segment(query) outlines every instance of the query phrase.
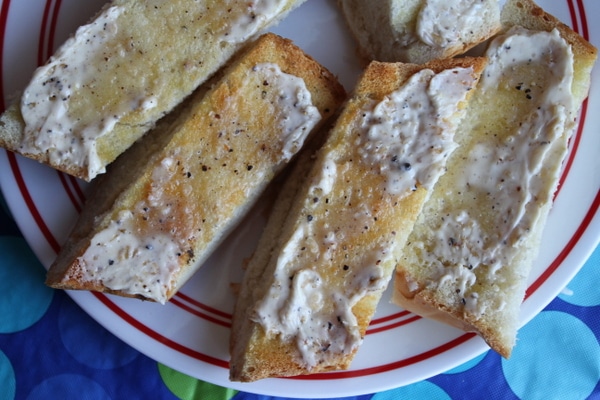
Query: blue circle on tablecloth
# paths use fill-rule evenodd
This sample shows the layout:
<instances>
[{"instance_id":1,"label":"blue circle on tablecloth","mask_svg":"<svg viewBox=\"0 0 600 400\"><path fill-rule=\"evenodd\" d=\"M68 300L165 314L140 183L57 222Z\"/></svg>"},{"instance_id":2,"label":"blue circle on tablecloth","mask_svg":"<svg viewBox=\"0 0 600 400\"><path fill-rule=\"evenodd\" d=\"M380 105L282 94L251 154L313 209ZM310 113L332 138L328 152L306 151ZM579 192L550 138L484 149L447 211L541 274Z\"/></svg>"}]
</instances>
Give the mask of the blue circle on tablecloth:
<instances>
[{"instance_id":1,"label":"blue circle on tablecloth","mask_svg":"<svg viewBox=\"0 0 600 400\"><path fill-rule=\"evenodd\" d=\"M63 344L68 351L76 360L85 365L93 368L107 370L124 366L132 362L140 353L120 340L95 321L73 302L64 301L61 306L58 318L58 327ZM97 356L102 353L102 357Z\"/></svg>"},{"instance_id":2,"label":"blue circle on tablecloth","mask_svg":"<svg viewBox=\"0 0 600 400\"><path fill-rule=\"evenodd\" d=\"M0 236L0 288L0 316L0 333L14 333L30 327L40 319L46 312L52 300L53 290L44 285L45 271L26 243L22 238L7 236ZM24 297L27 301L23 301Z\"/></svg>"},{"instance_id":3,"label":"blue circle on tablecloth","mask_svg":"<svg viewBox=\"0 0 600 400\"><path fill-rule=\"evenodd\" d=\"M71 374L63 374L54 376L43 381L31 390L27 398L32 400L43 399L79 400L83 398L87 400L111 400L111 398L103 387L97 382L91 379L81 375Z\"/></svg>"},{"instance_id":4,"label":"blue circle on tablecloth","mask_svg":"<svg viewBox=\"0 0 600 400\"><path fill-rule=\"evenodd\" d=\"M416 383L399 388L386 391L380 393L374 394L371 400L387 400L410 399L446 400L451 400L451 397L441 388L435 384L429 381L422 381L417 383Z\"/></svg>"},{"instance_id":5,"label":"blue circle on tablecloth","mask_svg":"<svg viewBox=\"0 0 600 400\"><path fill-rule=\"evenodd\" d=\"M445 374L455 374L464 372L471 369L475 367L484 359L488 352L486 350L485 352L478 356L452 369L446 372Z\"/></svg>"},{"instance_id":6,"label":"blue circle on tablecloth","mask_svg":"<svg viewBox=\"0 0 600 400\"><path fill-rule=\"evenodd\" d=\"M16 382L14 369L11 363L9 358L0 350L0 382L2 382L2 391L0 394L0 398L13 399L15 396L16 386Z\"/></svg>"},{"instance_id":7,"label":"blue circle on tablecloth","mask_svg":"<svg viewBox=\"0 0 600 400\"><path fill-rule=\"evenodd\" d=\"M592 330L579 319L569 314L558 311L543 311L519 331L519 338L528 344L522 346L516 345L509 360L502 360L502 367L507 383L516 395L521 398L534 399L546 399L548 393L539 391L539 387L552 388L554 398L560 399L585 398L590 395L600 380L600 346Z\"/></svg>"},{"instance_id":8,"label":"blue circle on tablecloth","mask_svg":"<svg viewBox=\"0 0 600 400\"><path fill-rule=\"evenodd\" d=\"M600 280L600 247L598 247L580 271L566 287L559 296L560 299L571 304L584 307L596 306L600 305L600 291L597 287L597 284Z\"/></svg>"}]
</instances>

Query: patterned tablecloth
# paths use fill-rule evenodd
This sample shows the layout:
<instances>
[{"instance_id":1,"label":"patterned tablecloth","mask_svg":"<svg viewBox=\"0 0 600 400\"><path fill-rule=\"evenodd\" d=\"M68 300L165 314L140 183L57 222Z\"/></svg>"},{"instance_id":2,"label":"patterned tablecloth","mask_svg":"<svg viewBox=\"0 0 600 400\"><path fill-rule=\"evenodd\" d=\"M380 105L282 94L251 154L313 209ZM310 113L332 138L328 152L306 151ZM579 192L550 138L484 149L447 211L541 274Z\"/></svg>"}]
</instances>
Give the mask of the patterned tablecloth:
<instances>
[{"instance_id":1,"label":"patterned tablecloth","mask_svg":"<svg viewBox=\"0 0 600 400\"><path fill-rule=\"evenodd\" d=\"M0 196L0 399L166 399L267 400L266 396L231 390L191 378L151 359L119 340L82 311L65 292L53 290L44 285L45 270L30 250ZM574 399L600 398L600 246L577 275L556 299L520 331L518 343L510 360L506 361L490 350L460 367L421 382L389 391L347 398L364 400L413 399Z\"/></svg>"}]
</instances>

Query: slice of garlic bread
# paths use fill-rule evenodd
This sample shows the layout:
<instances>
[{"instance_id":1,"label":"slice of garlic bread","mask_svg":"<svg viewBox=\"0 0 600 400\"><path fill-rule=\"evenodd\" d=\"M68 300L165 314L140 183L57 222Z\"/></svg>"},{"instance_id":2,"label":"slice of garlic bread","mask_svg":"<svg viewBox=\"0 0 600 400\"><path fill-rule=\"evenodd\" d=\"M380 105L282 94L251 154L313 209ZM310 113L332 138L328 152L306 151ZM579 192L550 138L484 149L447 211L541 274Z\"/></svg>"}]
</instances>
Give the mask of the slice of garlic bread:
<instances>
[{"instance_id":1,"label":"slice of garlic bread","mask_svg":"<svg viewBox=\"0 0 600 400\"><path fill-rule=\"evenodd\" d=\"M204 85L178 110L159 123L157 127L110 166L109 171L95 182L95 187L75 227L47 275L47 283L54 288L92 290L137 297L164 303L183 285L253 204L266 186L300 149L309 132L332 115L345 99L345 92L334 76L289 41L273 34L265 34L208 85Z\"/></svg>"},{"instance_id":2,"label":"slice of garlic bread","mask_svg":"<svg viewBox=\"0 0 600 400\"><path fill-rule=\"evenodd\" d=\"M256 252L249 263L235 308L231 337L230 380L251 381L268 377L306 374L347 368L356 352L399 258L399 252L430 190L443 171L446 159L455 147L453 136L472 88L476 85L485 60L468 58L435 62L426 65L373 63L366 70L350 100L346 105L322 148L312 157L305 155L289 177L276 203Z\"/></svg>"},{"instance_id":3,"label":"slice of garlic bread","mask_svg":"<svg viewBox=\"0 0 600 400\"><path fill-rule=\"evenodd\" d=\"M588 92L591 70L596 58L596 48L530 1L509 0L502 12L506 31L491 42L486 53L488 64L471 100L465 117L456 135L459 146L447 163L448 172L439 180L409 238L396 272L394 302L416 313L454 325L462 329L479 333L491 347L504 357L510 357L520 322L519 313L531 268L538 253L542 233L557 185L563 160L567 152L568 141L576 126L577 112Z\"/></svg>"}]
</instances>

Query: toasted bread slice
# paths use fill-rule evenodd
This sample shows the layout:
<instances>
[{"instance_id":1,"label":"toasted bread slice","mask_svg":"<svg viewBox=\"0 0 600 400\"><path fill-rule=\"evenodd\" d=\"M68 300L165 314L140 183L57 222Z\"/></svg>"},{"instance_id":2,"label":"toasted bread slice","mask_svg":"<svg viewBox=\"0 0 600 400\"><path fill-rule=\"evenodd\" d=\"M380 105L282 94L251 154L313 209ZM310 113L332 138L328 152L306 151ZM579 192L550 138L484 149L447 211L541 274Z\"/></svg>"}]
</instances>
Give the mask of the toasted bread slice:
<instances>
[{"instance_id":1,"label":"toasted bread slice","mask_svg":"<svg viewBox=\"0 0 600 400\"><path fill-rule=\"evenodd\" d=\"M597 55L596 49L566 26L528 0L509 0L503 10L503 18L508 30L493 40L486 53L489 63L469 105L466 115L456 136L459 146L447 163L448 171L438 182L408 240L397 268L393 301L411 311L480 334L491 347L504 357L510 357L519 324L519 312L532 265L538 253L542 233L557 185L569 138L575 129L577 112L588 91L591 70Z\"/></svg>"},{"instance_id":2,"label":"toasted bread slice","mask_svg":"<svg viewBox=\"0 0 600 400\"><path fill-rule=\"evenodd\" d=\"M235 307L231 337L230 380L251 381L268 377L297 375L348 368L360 344L382 294L389 282L403 244L432 186L444 169L446 157L455 147L452 138L471 89L476 84L484 64L484 59L465 59L434 62L426 65L372 63L361 78L354 95L344 108L325 144L313 158L306 156L301 159L282 190L255 254L249 262Z\"/></svg>"},{"instance_id":3,"label":"toasted bread slice","mask_svg":"<svg viewBox=\"0 0 600 400\"><path fill-rule=\"evenodd\" d=\"M501 29L500 18L500 8L497 0L390 0L380 1L338 0L338 4L357 43L359 53L364 60L371 61L423 63L436 59L443 59L462 54L496 34Z\"/></svg>"},{"instance_id":4,"label":"toasted bread slice","mask_svg":"<svg viewBox=\"0 0 600 400\"><path fill-rule=\"evenodd\" d=\"M109 171L99 179L75 227L57 258L48 271L47 284L55 288L92 290L142 298L165 303L200 266L210 253L248 210L266 186L302 146L309 131L332 115L345 99L345 92L334 76L289 41L273 34L265 34L209 85L205 85L174 114L161 121L157 127L110 166Z\"/></svg>"},{"instance_id":5,"label":"toasted bread slice","mask_svg":"<svg viewBox=\"0 0 600 400\"><path fill-rule=\"evenodd\" d=\"M156 121L170 111L219 68L248 40L283 17L304 0L287 0L275 2L230 0L226 1L173 0L166 3L151 1L115 0L106 5L90 23L79 28L75 34L61 46L45 65L38 68L22 95L20 103L12 105L0 118L0 146L46 164L87 181L91 180L154 125Z\"/></svg>"}]
</instances>

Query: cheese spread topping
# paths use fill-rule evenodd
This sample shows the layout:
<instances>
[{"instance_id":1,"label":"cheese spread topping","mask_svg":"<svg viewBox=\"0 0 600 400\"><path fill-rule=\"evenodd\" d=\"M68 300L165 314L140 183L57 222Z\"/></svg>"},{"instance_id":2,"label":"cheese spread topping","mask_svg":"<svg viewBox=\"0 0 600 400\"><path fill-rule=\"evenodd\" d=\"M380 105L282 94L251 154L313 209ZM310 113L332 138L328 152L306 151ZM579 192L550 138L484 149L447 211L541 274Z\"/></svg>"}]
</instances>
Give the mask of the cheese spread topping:
<instances>
[{"instance_id":1,"label":"cheese spread topping","mask_svg":"<svg viewBox=\"0 0 600 400\"><path fill-rule=\"evenodd\" d=\"M273 63L263 63L255 66L252 71L260 76L259 80L264 85L268 85L270 89L278 91L277 100L277 109L280 116L278 123L283 145L282 150L283 160L289 160L301 148L307 135L321 119L320 111L312 103L311 94L302 78L282 72L279 66Z\"/></svg>"},{"instance_id":2,"label":"cheese spread topping","mask_svg":"<svg viewBox=\"0 0 600 400\"><path fill-rule=\"evenodd\" d=\"M435 74L432 70L423 70L415 74L399 89L389 95L371 110L365 110L363 120L364 133L359 140L360 152L364 161L378 169L387 178L385 190L391 194L408 194L419 186L429 189L442 173L446 159L456 146L453 140L459 118L453 118L459 111L458 104L466 98L467 93L475 83L472 68L455 68Z\"/></svg>"},{"instance_id":3,"label":"cheese spread topping","mask_svg":"<svg viewBox=\"0 0 600 400\"><path fill-rule=\"evenodd\" d=\"M326 227L314 228L314 224L307 222L300 225L285 245L279 255L273 283L264 298L257 304L253 320L261 324L269 335L281 335L286 339L295 341L299 353L298 362L309 369L339 354L349 354L357 348L362 340L357 321L352 309L357 302L370 292L384 290L387 284L381 263L387 261L391 256L385 247L370 251L363 264L355 266L357 272L345 287L337 288L329 284L316 267L321 263L326 263L338 244L334 234L327 231ZM310 252L315 259L310 266L296 260L300 250ZM318 242L315 238L323 239Z\"/></svg>"},{"instance_id":4,"label":"cheese spread topping","mask_svg":"<svg viewBox=\"0 0 600 400\"><path fill-rule=\"evenodd\" d=\"M91 282L101 281L104 286L113 290L121 290L129 294L142 296L155 299L162 303L166 302L168 290L172 285L173 273L179 269L178 260L179 247L168 234L147 235L140 236L132 212L124 211L119 214L119 218L110 222L108 227L94 236L88 248L80 260L84 264L81 271L81 279Z\"/></svg>"},{"instance_id":5,"label":"cheese spread topping","mask_svg":"<svg viewBox=\"0 0 600 400\"><path fill-rule=\"evenodd\" d=\"M107 227L94 236L84 254L79 258L81 278L83 281L100 282L107 288L134 295L141 295L165 304L173 287L174 280L180 270L181 256L187 252L190 256L188 239L193 240L188 224L177 223L178 216L189 215L193 211L185 203L177 204L170 191L170 186L177 185L181 191L180 195L189 196L191 187L183 180L173 179L179 169L177 165L177 151L161 160L153 169L147 198L138 202L133 209L120 211L116 217L108 223Z\"/></svg>"},{"instance_id":6,"label":"cheese spread topping","mask_svg":"<svg viewBox=\"0 0 600 400\"><path fill-rule=\"evenodd\" d=\"M440 263L442 273L440 284L450 281L456 283L468 310L477 316L486 311L477 304L478 294L471 289L477 278L500 279L495 273L503 267L510 265L523 238L528 236L541 215L543 206L550 202L556 179L542 178L542 171L548 157L556 157L556 142L561 140L565 152L567 138L572 128L576 111L571 96L571 84L573 77L573 54L569 46L556 30L549 32L536 32L515 28L493 41L487 52L489 62L479 87L482 97L493 96L499 90L511 90L519 93L532 105L528 106L531 111L515 124L514 132L500 140L494 139L473 144L463 163L464 171L459 179L458 194L484 197L490 209L485 211L487 218L468 210L447 213L435 235L436 245L428 261ZM544 76L535 76L524 82L522 74L516 73L520 67L530 68L541 64ZM449 263L453 268L443 267L441 263ZM499 88L502 81L505 86Z\"/></svg>"},{"instance_id":7,"label":"cheese spread topping","mask_svg":"<svg viewBox=\"0 0 600 400\"><path fill-rule=\"evenodd\" d=\"M324 165L322 169L317 177L318 181L312 183L311 188L311 193L318 197L318 196L322 195L324 196L329 194L333 189L337 175L337 167L334 161L327 157L324 161Z\"/></svg>"},{"instance_id":8,"label":"cheese spread topping","mask_svg":"<svg viewBox=\"0 0 600 400\"><path fill-rule=\"evenodd\" d=\"M417 17L416 31L419 39L430 46L444 48L458 45L472 31L472 27L479 24L484 5L482 0L460 0L456 1L444 0L426 0Z\"/></svg>"},{"instance_id":9,"label":"cheese spread topping","mask_svg":"<svg viewBox=\"0 0 600 400\"><path fill-rule=\"evenodd\" d=\"M220 34L223 41L231 43L240 43L247 40L261 30L265 26L267 21L274 19L277 15L281 13L285 7L285 2L277 0L252 0L243 2L246 4L246 11L235 18L227 18L228 24L224 27L225 31Z\"/></svg>"},{"instance_id":10,"label":"cheese spread topping","mask_svg":"<svg viewBox=\"0 0 600 400\"><path fill-rule=\"evenodd\" d=\"M112 129L124 112L137 108L151 108L156 105L156 101L139 93L131 93L132 98L126 98L119 105L106 104L104 112L98 109L98 113L104 113L106 117L99 119L96 114L90 121L75 118L70 111L72 95L86 85L93 89L93 79L97 72L96 65L102 65L108 55L103 49L110 47L118 32L116 21L121 13L121 7L114 6L107 9L92 22L79 28L74 36L67 40L56 52L47 63L36 70L31 81L23 94L21 102L21 110L25 124L25 132L21 146L22 152L34 154L47 151L50 162L55 165L71 163L82 166L88 166L91 176L104 171L104 167L98 157L95 139Z\"/></svg>"}]
</instances>

